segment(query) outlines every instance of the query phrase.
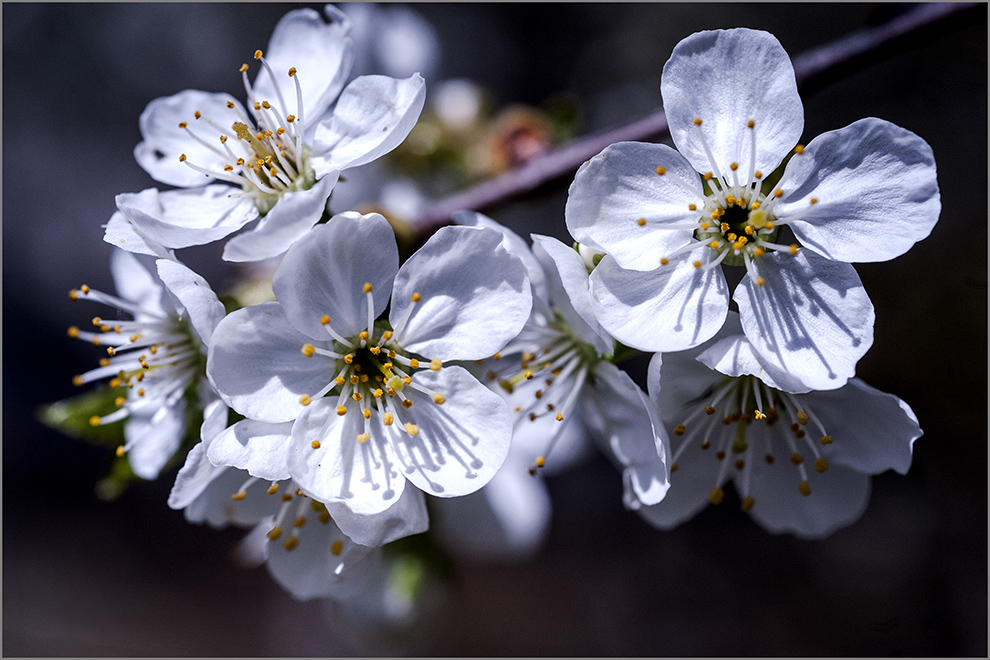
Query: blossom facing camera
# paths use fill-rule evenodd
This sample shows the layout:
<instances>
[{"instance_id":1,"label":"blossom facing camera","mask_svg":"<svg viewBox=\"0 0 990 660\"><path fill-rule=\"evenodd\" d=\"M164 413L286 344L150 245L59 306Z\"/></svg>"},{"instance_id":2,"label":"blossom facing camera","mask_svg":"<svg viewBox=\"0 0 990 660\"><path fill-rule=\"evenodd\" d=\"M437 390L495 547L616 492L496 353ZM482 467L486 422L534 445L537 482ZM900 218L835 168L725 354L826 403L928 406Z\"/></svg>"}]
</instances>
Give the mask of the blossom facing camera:
<instances>
[{"instance_id":1,"label":"blossom facing camera","mask_svg":"<svg viewBox=\"0 0 990 660\"><path fill-rule=\"evenodd\" d=\"M671 484L665 500L656 505L638 510L647 521L661 529L670 529L694 516L709 503L719 505L726 497L725 484L732 479L742 508L768 531L818 539L856 521L866 509L870 491L870 476L891 469L905 475L911 463L913 442L923 434L911 408L897 397L879 391L854 378L843 387L831 390L789 393L796 385L794 377L775 368L742 332L737 314L731 313L720 333L706 344L684 352L655 355L650 366L650 390L672 433Z\"/></svg>"},{"instance_id":2,"label":"blossom facing camera","mask_svg":"<svg viewBox=\"0 0 990 660\"><path fill-rule=\"evenodd\" d=\"M697 346L719 330L728 308L727 285L719 265L743 266L747 273L734 293L745 334L776 368L793 373L806 389L838 389L855 374L855 365L872 344L874 309L851 262L890 260L930 233L941 211L932 149L917 135L880 119L868 118L815 138L805 147L797 143L803 130L803 110L790 61L777 40L769 33L740 28L696 33L678 44L664 67L660 87L675 149L662 145L628 142L613 144L580 168L570 189L565 214L569 230L578 241L608 253L591 277L595 311L602 325L620 341L642 350L676 351Z\"/></svg>"},{"instance_id":3,"label":"blossom facing camera","mask_svg":"<svg viewBox=\"0 0 990 660\"><path fill-rule=\"evenodd\" d=\"M132 320L112 320L95 317L91 320L97 331L85 331L73 326L68 335L106 348L107 356L100 360L100 366L73 378L76 386L108 378L110 389L120 389L115 411L90 418L90 424L97 426L125 420L124 433L126 441L117 451L120 457L126 453L134 473L145 479L154 479L178 449L186 432L188 406L203 408L218 398L205 376L207 348L214 329L224 316L224 308L203 278L175 260L160 259L152 264L127 252L115 250L111 258L111 269L119 296L115 296L84 285L70 292L72 300L92 300L133 316Z\"/></svg>"},{"instance_id":4,"label":"blossom facing camera","mask_svg":"<svg viewBox=\"0 0 990 660\"><path fill-rule=\"evenodd\" d=\"M475 360L492 355L521 330L533 303L523 263L500 247L501 235L484 228L448 227L440 230L400 268L395 237L385 217L347 212L313 229L307 239L290 248L272 279L277 301L235 311L218 327L208 360L207 373L225 401L249 419L269 423L293 422L287 465L292 478L309 496L327 503L342 502L357 514L381 513L399 499L408 480L428 494L449 498L473 492L489 481L506 457L512 426L505 403L452 360ZM248 452L263 451L247 441ZM388 318L379 318L388 306Z\"/></svg>"},{"instance_id":5,"label":"blossom facing camera","mask_svg":"<svg viewBox=\"0 0 990 660\"><path fill-rule=\"evenodd\" d=\"M142 140L134 150L138 163L159 182L193 190L160 193L161 200L148 200L135 195L118 196L118 209L139 234L149 234L168 249L203 244L222 238L260 217L256 227L228 241L222 257L229 261L255 261L279 255L318 222L341 170L372 161L400 144L417 120L425 99L425 83L417 73L403 80L380 76L361 76L344 87L353 59L349 18L329 4L325 8L329 24L313 9L290 10L276 26L266 53L258 49L253 56L262 69L252 84L248 79L249 64L242 65L241 72L248 102L247 109L231 95L188 90L152 101L140 117ZM128 250L141 248L121 241L124 230L119 224L109 227L104 240ZM168 198L184 194L181 203ZM183 213L169 212L181 204Z\"/></svg>"}]
</instances>

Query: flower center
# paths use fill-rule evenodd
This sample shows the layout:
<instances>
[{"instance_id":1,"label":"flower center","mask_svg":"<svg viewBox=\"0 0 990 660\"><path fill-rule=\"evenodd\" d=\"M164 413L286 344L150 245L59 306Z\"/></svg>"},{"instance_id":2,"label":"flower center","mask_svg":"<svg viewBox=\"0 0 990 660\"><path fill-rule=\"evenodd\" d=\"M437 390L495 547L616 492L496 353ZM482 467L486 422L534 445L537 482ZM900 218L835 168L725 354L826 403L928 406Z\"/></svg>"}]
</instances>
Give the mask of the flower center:
<instances>
[{"instance_id":1,"label":"flower center","mask_svg":"<svg viewBox=\"0 0 990 660\"><path fill-rule=\"evenodd\" d=\"M88 421L94 426L109 424L137 414L151 414L151 424L158 423L185 395L196 395L194 389L205 374L206 357L201 349L202 343L194 333L188 321L173 314L165 315L159 312L147 310L133 303L83 285L77 290L70 291L71 300L88 299L97 301L133 315L135 320L110 322L96 316L91 320L98 332L83 331L74 326L69 328L68 335L106 348L108 356L100 360L99 367L74 377L73 381L76 386L108 378L111 389L121 389L115 401L117 410L103 416L95 415ZM136 439L127 442L117 449L118 457L130 449Z\"/></svg>"},{"instance_id":2,"label":"flower center","mask_svg":"<svg viewBox=\"0 0 990 660\"><path fill-rule=\"evenodd\" d=\"M273 207L282 193L310 189L317 178L308 163L309 148L303 144L305 130L301 85L295 68L289 69L288 74L295 84L299 116L290 115L274 73L259 49L255 54L273 83L277 99L258 99L247 77L248 64L243 64L240 69L253 119L245 116L233 102L226 102L231 114L223 117L208 118L199 111L194 112L193 129L188 121L180 122L179 127L185 130L194 141L208 148L222 159L222 164L211 169L191 162L184 153L178 159L195 170L242 187L244 196L251 198L263 216ZM213 141L219 132L219 144Z\"/></svg>"},{"instance_id":3,"label":"flower center","mask_svg":"<svg viewBox=\"0 0 990 660\"><path fill-rule=\"evenodd\" d=\"M334 360L330 372L336 375L317 393L300 397L302 405L309 405L314 399L329 395L337 397L337 414L341 416L349 413L362 415L365 420L363 432L355 438L361 445L370 439L370 420L375 414L386 427L396 424L412 437L418 435L419 429L404 413L414 405L404 391L408 387L430 396L435 405L446 403L446 396L429 388L414 379L416 374L425 370L438 371L444 367L439 359L421 359L402 349L393 339L393 333L387 322L381 320L377 325L371 317L368 321L368 329L351 338L340 336L330 325L330 317L325 315L319 320L334 342L332 350L317 347L311 344L304 344L300 351L308 357L322 356ZM374 308L372 284L366 283L363 291L368 297L369 318ZM413 302L419 301L419 293L413 295ZM314 449L319 447L318 441L314 441Z\"/></svg>"},{"instance_id":4,"label":"flower center","mask_svg":"<svg viewBox=\"0 0 990 660\"><path fill-rule=\"evenodd\" d=\"M822 445L831 444L834 440L808 406L801 406L794 395L768 387L754 376L726 377L699 400L706 405L697 408L672 430L674 437L683 439L673 452L671 474L677 471L681 459L692 453L691 460L709 460L688 449L694 446L721 463L716 482L709 495L709 500L717 505L725 498L721 486L731 465L742 476L736 483L740 485L743 511L750 511L755 504L750 487L753 460L760 460L758 452L769 466L775 464L777 452L783 449L795 469L797 489L805 496L811 495L802 447L814 457L813 468L823 474L829 467L806 428L810 424L820 433L818 442ZM752 447L753 434L764 440L758 447ZM758 430L749 430L754 424L763 426Z\"/></svg>"}]
</instances>

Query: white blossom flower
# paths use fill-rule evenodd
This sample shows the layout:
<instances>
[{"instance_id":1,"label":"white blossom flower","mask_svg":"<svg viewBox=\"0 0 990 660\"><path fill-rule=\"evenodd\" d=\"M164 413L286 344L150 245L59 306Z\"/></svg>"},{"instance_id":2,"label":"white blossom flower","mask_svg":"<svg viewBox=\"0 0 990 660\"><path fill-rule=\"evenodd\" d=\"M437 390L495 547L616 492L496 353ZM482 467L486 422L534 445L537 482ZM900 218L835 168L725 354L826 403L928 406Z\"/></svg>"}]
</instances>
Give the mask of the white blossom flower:
<instances>
[{"instance_id":1,"label":"white blossom flower","mask_svg":"<svg viewBox=\"0 0 990 660\"><path fill-rule=\"evenodd\" d=\"M650 392L672 429L671 486L663 502L638 510L654 526L668 530L693 516L709 503L722 503L726 481L733 480L743 508L767 531L791 533L804 538L821 538L857 520L864 513L870 493L870 476L891 469L905 475L911 463L913 443L922 433L911 407L896 397L879 391L854 378L839 389L788 393L800 387L794 376L776 368L741 331L738 315L731 313L722 330L707 344L680 353L656 354L650 366Z\"/></svg>"},{"instance_id":2,"label":"white blossom flower","mask_svg":"<svg viewBox=\"0 0 990 660\"><path fill-rule=\"evenodd\" d=\"M118 448L118 456L128 452L128 459L135 473L146 480L155 478L180 445L185 432L190 408L203 408L217 398L205 376L206 354L213 331L225 314L225 309L204 279L176 260L160 259L151 264L127 252L115 249L111 257L111 269L119 297L84 286L70 292L70 298L94 300L133 316L133 320L91 319L98 332L83 331L74 326L69 329L69 336L107 347L108 357L101 359L99 367L74 377L75 384L80 385L107 378L111 388L127 387L127 394L116 399L117 410L106 415L92 417L89 422L95 426L125 420L125 444Z\"/></svg>"},{"instance_id":3,"label":"white blossom flower","mask_svg":"<svg viewBox=\"0 0 990 660\"><path fill-rule=\"evenodd\" d=\"M503 462L512 430L506 404L459 366L443 366L446 361L480 359L496 352L522 328L533 303L524 266L500 246L501 235L483 228L449 227L440 230L400 268L395 237L384 216L349 212L336 215L287 252L272 281L277 301L237 310L218 326L208 361L207 373L223 398L239 413L259 422L280 423L295 420L288 449L289 473L309 496L328 503L343 502L355 513L376 513L389 508L401 496L407 479L427 493L447 498L473 492L488 482ZM375 321L389 307L388 320Z\"/></svg>"},{"instance_id":4,"label":"white blossom flower","mask_svg":"<svg viewBox=\"0 0 990 660\"><path fill-rule=\"evenodd\" d=\"M268 424L244 420L227 427L227 408L221 400L208 407L202 430L202 441L191 450L178 474L168 501L170 508L183 510L188 521L222 528L232 524L256 529L243 542L242 551L257 555L253 560L265 563L272 576L296 598L305 599L322 597L347 598L359 593L370 585L379 567L379 554L374 548L406 535L425 531L427 527L426 508L422 496L404 495L396 505L383 513L367 516L354 515L344 505L323 503L308 497L288 475L286 447L292 423ZM267 454L256 453L250 470L211 463L210 455L235 453L249 439L270 449Z\"/></svg>"},{"instance_id":5,"label":"white blossom flower","mask_svg":"<svg viewBox=\"0 0 990 660\"><path fill-rule=\"evenodd\" d=\"M194 190L119 195L118 210L143 234L148 234L170 249L217 241L261 216L256 228L228 240L223 258L232 261L253 261L279 255L319 221L340 170L372 161L396 147L414 126L425 100L425 83L417 73L403 80L373 75L358 77L344 88L353 58L349 19L340 11L327 4L328 24L312 9L292 10L277 24L270 41L267 56L259 49L254 55L263 69L251 85L247 63L240 67L248 101L248 111L231 95L188 90L152 101L139 119L143 141L134 149L137 162L159 182ZM133 243L120 243L121 226L111 224L104 239L129 251ZM202 187L204 181L223 181Z\"/></svg>"},{"instance_id":6,"label":"white blossom flower","mask_svg":"<svg viewBox=\"0 0 990 660\"><path fill-rule=\"evenodd\" d=\"M596 313L602 325L620 341L642 350L675 351L695 346L713 335L722 324L728 307L727 285L718 264L745 266L746 275L734 293L745 333L769 362L798 376L805 388L840 388L854 373L855 365L872 343L873 307L850 262L887 260L899 255L931 232L941 210L932 149L917 135L880 119L868 118L815 138L807 147L796 145L803 129L803 110L789 59L777 40L768 33L745 29L699 32L680 42L662 71L661 91L675 149L662 145L628 142L613 144L581 167L571 187L565 213L569 230L577 240L609 253L591 277ZM786 225L806 249L778 240ZM767 181L792 149L794 153L777 182Z\"/></svg>"},{"instance_id":7,"label":"white blossom flower","mask_svg":"<svg viewBox=\"0 0 990 660\"><path fill-rule=\"evenodd\" d=\"M621 467L625 486L624 501L629 508L659 502L666 492L668 472L666 462L668 440L654 405L628 375L609 360L614 348L611 336L596 322L592 309L586 265L579 253L551 237L533 235L532 252L519 236L479 213L463 213L454 215L459 223L492 227L503 232L503 245L526 263L534 289L533 313L520 334L480 368L492 388L504 396L516 414L512 445L529 454L532 473L558 462L565 467L581 457L587 438L593 438ZM548 462L552 450L554 460Z\"/></svg>"}]
</instances>

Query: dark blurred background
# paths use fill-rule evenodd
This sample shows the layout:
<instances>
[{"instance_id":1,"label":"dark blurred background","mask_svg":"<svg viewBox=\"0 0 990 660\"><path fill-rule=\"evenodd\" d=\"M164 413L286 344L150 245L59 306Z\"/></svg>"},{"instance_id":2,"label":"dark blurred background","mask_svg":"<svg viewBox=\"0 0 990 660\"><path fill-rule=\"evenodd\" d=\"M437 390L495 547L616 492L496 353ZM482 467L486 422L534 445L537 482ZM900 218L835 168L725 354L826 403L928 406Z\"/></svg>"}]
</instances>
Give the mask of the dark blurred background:
<instances>
[{"instance_id":1,"label":"dark blurred background","mask_svg":"<svg viewBox=\"0 0 990 660\"><path fill-rule=\"evenodd\" d=\"M112 291L102 227L114 210L114 195L156 185L133 160L140 114L150 100L191 87L243 96L236 67L264 46L278 18L297 5L106 4L3 4L3 652L14 656L335 655L394 652L437 655L835 655L983 656L987 655L987 15L985 4L805 92L805 140L867 116L881 117L918 133L932 145L937 162L944 211L931 236L894 262L856 266L876 308L875 345L857 367L861 379L910 403L924 429L909 475L880 474L864 518L820 542L768 535L733 505L710 508L673 532L661 533L622 508L620 476L603 458L549 480L555 515L547 547L532 561L518 565L458 564L440 604L415 641L393 647L355 636L322 602L296 603L260 569L238 569L230 555L242 532L192 526L165 504L175 470L106 504L92 488L109 466L110 452L52 432L34 420L37 406L75 394L70 377L95 365L96 350L66 337L65 330L100 311L69 302L66 291L83 283ZM659 74L675 43L696 30L744 26L772 31L792 56L898 13L904 6L883 4L622 4L412 5L432 25L439 47L431 80L468 77L487 89L496 108L512 103L539 104L555 93L567 92L580 112L580 133L614 127L660 107ZM563 214L567 181L490 213L519 232L549 234L568 241ZM219 245L179 253L219 290L230 283L217 268Z\"/></svg>"}]
</instances>

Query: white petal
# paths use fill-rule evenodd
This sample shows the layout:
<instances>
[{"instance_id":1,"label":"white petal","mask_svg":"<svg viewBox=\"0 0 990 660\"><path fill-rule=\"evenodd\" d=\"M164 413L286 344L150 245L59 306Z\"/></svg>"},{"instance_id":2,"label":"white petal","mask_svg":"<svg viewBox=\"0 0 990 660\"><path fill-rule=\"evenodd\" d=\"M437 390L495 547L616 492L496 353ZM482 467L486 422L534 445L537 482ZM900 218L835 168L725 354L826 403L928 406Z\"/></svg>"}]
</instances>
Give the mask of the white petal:
<instances>
[{"instance_id":1,"label":"white petal","mask_svg":"<svg viewBox=\"0 0 990 660\"><path fill-rule=\"evenodd\" d=\"M403 348L427 357L445 360L475 360L491 356L518 334L529 317L532 306L532 293L525 266L502 246L503 235L491 228L452 226L440 228L401 268L396 276L389 319L395 331L395 339ZM420 293L421 301L412 303L412 293Z\"/></svg>"},{"instance_id":2,"label":"white petal","mask_svg":"<svg viewBox=\"0 0 990 660\"><path fill-rule=\"evenodd\" d=\"M214 327L225 317L225 308L208 284L203 278L181 263L166 259L159 259L157 263L157 269L160 277L166 286L178 299L184 308L193 327L204 343L209 346Z\"/></svg>"},{"instance_id":3,"label":"white petal","mask_svg":"<svg viewBox=\"0 0 990 660\"><path fill-rule=\"evenodd\" d=\"M754 461L750 495L755 503L750 514L761 526L773 533L791 533L801 538L816 539L825 537L837 529L855 522L865 512L870 492L870 476L845 467L830 467L827 472L821 474L812 469L806 470L811 493L806 497L799 492L800 475L788 461L778 461L769 466L763 461Z\"/></svg>"},{"instance_id":4,"label":"white petal","mask_svg":"<svg viewBox=\"0 0 990 660\"><path fill-rule=\"evenodd\" d=\"M263 69L257 75L253 85L257 102L268 101L277 107L282 107L275 90L277 85L285 104L283 118L289 114L300 116L309 124L319 119L340 92L349 74L353 60L353 45L349 36L350 26L342 12L328 12L329 24L315 10L306 8L289 11L275 27L264 55L278 82L273 82L268 72ZM289 68L296 68L303 97L303 110L298 108L295 84L288 74Z\"/></svg>"},{"instance_id":5,"label":"white petal","mask_svg":"<svg viewBox=\"0 0 990 660\"><path fill-rule=\"evenodd\" d=\"M144 235L121 213L116 211L105 226L104 241L123 250L137 254L147 255L162 258L168 258L168 251L164 246Z\"/></svg>"},{"instance_id":6,"label":"white petal","mask_svg":"<svg viewBox=\"0 0 990 660\"><path fill-rule=\"evenodd\" d=\"M612 338L599 324L594 314L591 296L588 271L581 256L573 249L554 238L533 234L533 253L545 270L547 287L552 306L563 316L571 331L576 337L593 346L602 354L610 354L613 350Z\"/></svg>"},{"instance_id":7,"label":"white petal","mask_svg":"<svg viewBox=\"0 0 990 660\"><path fill-rule=\"evenodd\" d=\"M194 500L202 494L208 485L223 473L225 466L218 467L213 465L206 456L206 443L201 441L190 450L183 466L176 475L176 479L168 499L168 506L173 509L184 509Z\"/></svg>"},{"instance_id":8,"label":"white petal","mask_svg":"<svg viewBox=\"0 0 990 660\"><path fill-rule=\"evenodd\" d=\"M873 343L874 308L854 268L849 264L828 260L808 250L801 250L794 256L778 252L758 258L754 263L765 284L762 288L745 276L732 297L738 304L741 323L747 337L767 362L801 380L805 388L825 390L840 387L855 374L855 365Z\"/></svg>"},{"instance_id":9,"label":"white petal","mask_svg":"<svg viewBox=\"0 0 990 660\"><path fill-rule=\"evenodd\" d=\"M380 546L407 536L424 532L429 528L429 518L423 492L414 488L405 488L395 503L381 513L364 515L352 512L345 503L330 503L326 505L334 521L345 535L355 542L368 547Z\"/></svg>"},{"instance_id":10,"label":"white petal","mask_svg":"<svg viewBox=\"0 0 990 660\"><path fill-rule=\"evenodd\" d=\"M452 214L451 218L459 225L475 227L487 227L501 232L503 236L502 246L511 254L519 258L526 267L527 273L534 291L534 298L545 300L547 296L544 271L540 263L533 255L529 245L523 238L507 227L480 213L469 211L460 211Z\"/></svg>"},{"instance_id":11,"label":"white petal","mask_svg":"<svg viewBox=\"0 0 990 660\"><path fill-rule=\"evenodd\" d=\"M298 544L292 551L287 551L282 540L268 543L268 569L273 578L295 598L301 600L317 598L347 598L362 592L372 581L381 568L379 551L352 542L331 522L323 524L311 521L299 536ZM336 542L341 542L339 556L332 553Z\"/></svg>"},{"instance_id":12,"label":"white petal","mask_svg":"<svg viewBox=\"0 0 990 660\"><path fill-rule=\"evenodd\" d=\"M224 238L258 217L258 212L254 204L236 197L240 190L228 186L217 184L199 188L161 192L156 189L148 189L137 194L128 193L116 195L117 208L135 227L141 236L173 249L205 244Z\"/></svg>"},{"instance_id":13,"label":"white petal","mask_svg":"<svg viewBox=\"0 0 990 660\"><path fill-rule=\"evenodd\" d=\"M255 228L232 238L226 245L223 254L223 260L236 262L257 261L280 255L296 242L306 236L308 231L320 220L331 192L338 178L338 173L331 172L315 183L310 189L283 193L275 204L261 220Z\"/></svg>"},{"instance_id":14,"label":"white petal","mask_svg":"<svg viewBox=\"0 0 990 660\"><path fill-rule=\"evenodd\" d=\"M346 212L334 216L328 223L315 227L305 240L300 241L285 255L273 278L273 289L287 316L296 327L314 337L328 337L326 329L322 327L321 317L329 314L331 327L345 337L352 337L368 327L368 300L363 288L366 282L372 284L373 313L376 318L384 311L392 290L392 283L399 266L398 250L393 231L385 218L377 213L362 215L355 212Z\"/></svg>"},{"instance_id":15,"label":"white petal","mask_svg":"<svg viewBox=\"0 0 990 660\"><path fill-rule=\"evenodd\" d=\"M125 300L132 302L142 309L147 311L148 315L165 316L166 310L162 303L164 294L164 288L160 280L154 275L153 260L137 258L134 254L121 250L114 250L111 255L110 264L111 272L118 295Z\"/></svg>"},{"instance_id":16,"label":"white petal","mask_svg":"<svg viewBox=\"0 0 990 660\"><path fill-rule=\"evenodd\" d=\"M128 460L135 474L144 479L155 479L172 456L179 448L185 427L185 400L180 400L175 406L157 408L153 413L132 415L125 424L125 436L129 444L133 443L127 454ZM165 410L161 415L153 414Z\"/></svg>"},{"instance_id":17,"label":"white petal","mask_svg":"<svg viewBox=\"0 0 990 660\"><path fill-rule=\"evenodd\" d=\"M816 415L834 441L821 449L830 465L843 465L867 474L875 474L891 469L906 475L911 463L914 441L922 435L916 416L907 404L895 396L876 390L857 378L853 378L842 388L829 391L811 392L800 398Z\"/></svg>"},{"instance_id":18,"label":"white petal","mask_svg":"<svg viewBox=\"0 0 990 660\"><path fill-rule=\"evenodd\" d=\"M671 466L669 487L662 501L654 505L641 507L636 511L654 527L664 530L672 529L696 515L710 503L709 496L714 488L723 488L728 478L727 474L720 477L722 462L717 460L712 449L702 450L699 443L693 441ZM675 438L672 444L672 449L676 450L682 442L691 442L682 438ZM675 462L678 468L673 469Z\"/></svg>"},{"instance_id":19,"label":"white petal","mask_svg":"<svg viewBox=\"0 0 990 660\"><path fill-rule=\"evenodd\" d=\"M392 506L399 498L405 486L405 481L383 424L376 414L366 421L355 406L350 406L348 413L342 416L337 414L335 400L324 398L310 404L300 415L293 427L289 453L289 469L298 485L311 496L326 503L341 502L356 514L378 514ZM360 444L356 438L365 431L365 421L369 424L370 439Z\"/></svg>"},{"instance_id":20,"label":"white petal","mask_svg":"<svg viewBox=\"0 0 990 660\"><path fill-rule=\"evenodd\" d=\"M425 81L416 73L404 80L381 76L363 76L355 79L344 90L334 109L330 119L321 123L317 129L314 150L313 167L316 171L345 169L365 164L393 150L404 140L418 120L425 101Z\"/></svg>"},{"instance_id":21,"label":"white petal","mask_svg":"<svg viewBox=\"0 0 990 660\"><path fill-rule=\"evenodd\" d=\"M407 386L403 391L414 404L407 410L396 408L396 424L388 428L400 463L408 479L426 493L440 497L454 497L474 492L489 482L505 460L511 438L512 426L507 406L503 400L480 383L460 366L449 366L437 371L422 371L413 375L414 382L446 397L446 402L438 406L428 395ZM418 434L410 436L405 427L406 422L418 426Z\"/></svg>"},{"instance_id":22,"label":"white petal","mask_svg":"<svg viewBox=\"0 0 990 660\"><path fill-rule=\"evenodd\" d=\"M226 402L240 413L250 418L273 423L293 420L304 407L299 400L302 395L312 395L331 381L334 375L326 360L305 357L300 351L305 343L330 349L331 341L319 342L295 330L286 317L279 304L273 302L236 310L223 319L214 331L207 362L207 373L211 382Z\"/></svg>"},{"instance_id":23,"label":"white petal","mask_svg":"<svg viewBox=\"0 0 990 660\"><path fill-rule=\"evenodd\" d=\"M635 142L620 142L610 146L580 167L569 189L565 210L565 218L569 232L578 242L596 247L612 255L623 268L643 271L655 269L661 258L692 240L693 228L683 228L684 225L697 224L700 213L690 211L689 204L703 205L701 178L684 157L668 146ZM668 171L661 177L655 172L659 165ZM638 223L640 218L647 221L642 227Z\"/></svg>"},{"instance_id":24,"label":"white petal","mask_svg":"<svg viewBox=\"0 0 990 660\"><path fill-rule=\"evenodd\" d=\"M774 209L780 219L807 211L812 197L818 200L808 212L789 224L802 244L830 259L852 262L872 262L889 260L904 253L916 242L928 236L937 222L941 208L934 156L928 144L912 132L880 119L866 117L842 129L821 134L807 146L803 154L790 159L781 185L784 195Z\"/></svg>"},{"instance_id":25,"label":"white petal","mask_svg":"<svg viewBox=\"0 0 990 660\"><path fill-rule=\"evenodd\" d=\"M268 495L265 491L269 485L261 480L247 486L244 498L235 500L232 495L239 492L250 478L246 472L226 467L217 468L216 478L209 483L200 495L186 506L184 511L186 519L192 523L206 523L217 530L232 525L246 526L253 525L277 512L280 503L279 498Z\"/></svg>"},{"instance_id":26,"label":"white petal","mask_svg":"<svg viewBox=\"0 0 990 660\"><path fill-rule=\"evenodd\" d=\"M143 141L136 146L134 154L138 164L159 182L181 187L203 186L213 179L193 169L178 159L185 153L189 163L211 170L221 170L228 159L221 149L220 133L205 122L195 120L197 110L205 118L217 125L227 127L245 115L243 108L239 102L228 94L217 94L194 90L185 90L177 94L152 100L140 116L139 123ZM188 130L209 145L216 145L216 151L201 143L178 125L188 121ZM234 108L228 107L227 103L234 103Z\"/></svg>"},{"instance_id":27,"label":"white petal","mask_svg":"<svg viewBox=\"0 0 990 660\"><path fill-rule=\"evenodd\" d=\"M710 368L732 377L747 375L754 375L770 387L789 392L804 392L809 389L800 380L789 373L778 368L763 358L745 335L737 334L718 340L698 356L697 360Z\"/></svg>"},{"instance_id":28,"label":"white petal","mask_svg":"<svg viewBox=\"0 0 990 660\"><path fill-rule=\"evenodd\" d=\"M280 481L289 478L288 459L288 445L292 426L291 422L273 424L245 419L232 425L214 439L208 448L207 457L215 465L225 465L245 470L252 476L268 481Z\"/></svg>"},{"instance_id":29,"label":"white petal","mask_svg":"<svg viewBox=\"0 0 990 660\"><path fill-rule=\"evenodd\" d=\"M605 257L591 275L591 288L595 314L603 328L622 343L644 351L678 351L698 345L712 336L723 324L728 307L728 292L724 277L719 267L708 270L694 267L692 262L696 257L704 264L710 262L713 251L703 247L700 252L671 259L669 264L649 272L624 270L609 256Z\"/></svg>"},{"instance_id":30,"label":"white petal","mask_svg":"<svg viewBox=\"0 0 990 660\"><path fill-rule=\"evenodd\" d=\"M604 428L597 429L606 447L623 468L626 506L633 509L661 502L669 488L669 440L655 406L625 372L609 362L602 362L595 369L594 378L588 385L589 389L583 398L584 402L597 408L601 418L605 423Z\"/></svg>"},{"instance_id":31,"label":"white petal","mask_svg":"<svg viewBox=\"0 0 990 660\"><path fill-rule=\"evenodd\" d=\"M748 120L755 121L756 151L755 169L767 174L773 171L797 142L803 132L803 107L797 91L794 73L789 57L776 38L766 32L739 28L728 30L701 31L683 39L674 49L661 75L661 92L672 139L679 150L699 172L713 171L713 166L705 151L693 120L702 118L701 130L714 156L715 164L723 175L730 175L729 164L736 162L745 177L751 168L752 133L747 127Z\"/></svg>"},{"instance_id":32,"label":"white petal","mask_svg":"<svg viewBox=\"0 0 990 660\"><path fill-rule=\"evenodd\" d=\"M527 559L542 547L549 533L551 516L551 502L544 480L529 475L527 463L510 457L489 483L481 490L463 497L438 499L434 501L431 530L443 547L456 556L471 561L499 562L506 563Z\"/></svg>"}]
</instances>

